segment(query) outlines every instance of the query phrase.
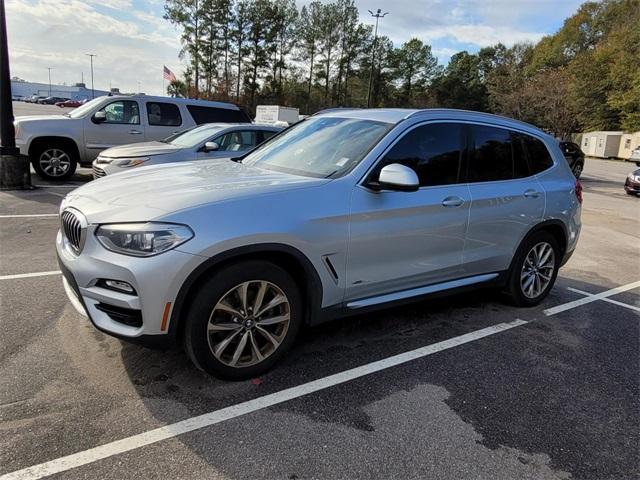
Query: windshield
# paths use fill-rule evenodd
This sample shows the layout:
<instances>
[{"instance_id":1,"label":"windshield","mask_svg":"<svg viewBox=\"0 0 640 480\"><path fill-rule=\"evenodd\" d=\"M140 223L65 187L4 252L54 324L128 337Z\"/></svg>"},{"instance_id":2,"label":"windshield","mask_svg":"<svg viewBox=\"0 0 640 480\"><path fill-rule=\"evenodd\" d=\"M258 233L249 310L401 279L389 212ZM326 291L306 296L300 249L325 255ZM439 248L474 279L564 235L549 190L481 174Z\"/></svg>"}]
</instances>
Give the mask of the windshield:
<instances>
[{"instance_id":1,"label":"windshield","mask_svg":"<svg viewBox=\"0 0 640 480\"><path fill-rule=\"evenodd\" d=\"M206 125L202 125L184 131L169 137L164 141L167 143L182 148L192 148L208 140L222 130L225 127Z\"/></svg>"},{"instance_id":2,"label":"windshield","mask_svg":"<svg viewBox=\"0 0 640 480\"><path fill-rule=\"evenodd\" d=\"M331 117L319 117L306 120L292 127L287 131L252 152L243 159L243 163L269 169L306 176L326 178L342 176L356 166L368 152L394 125L388 123L369 120Z\"/></svg>"},{"instance_id":3,"label":"windshield","mask_svg":"<svg viewBox=\"0 0 640 480\"><path fill-rule=\"evenodd\" d=\"M103 97L98 97L90 101L73 110L67 114L70 118L79 118L83 116L90 111L100 103L103 99Z\"/></svg>"}]
</instances>

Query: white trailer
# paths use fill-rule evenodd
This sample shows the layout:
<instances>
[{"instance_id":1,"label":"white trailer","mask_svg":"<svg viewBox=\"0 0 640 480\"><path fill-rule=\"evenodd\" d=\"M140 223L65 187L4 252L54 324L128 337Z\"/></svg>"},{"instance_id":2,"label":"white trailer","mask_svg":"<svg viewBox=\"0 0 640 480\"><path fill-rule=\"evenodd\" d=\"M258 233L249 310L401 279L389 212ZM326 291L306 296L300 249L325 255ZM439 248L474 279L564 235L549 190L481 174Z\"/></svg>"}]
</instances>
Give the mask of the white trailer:
<instances>
[{"instance_id":1,"label":"white trailer","mask_svg":"<svg viewBox=\"0 0 640 480\"><path fill-rule=\"evenodd\" d=\"M298 122L299 118L299 109L297 108L274 105L257 105L256 112L255 122L263 124L275 124L280 122L284 122L289 125Z\"/></svg>"},{"instance_id":2,"label":"white trailer","mask_svg":"<svg viewBox=\"0 0 640 480\"><path fill-rule=\"evenodd\" d=\"M619 131L596 131L592 132L583 133L581 149L588 156L603 158L614 158L618 156L620 142L623 132Z\"/></svg>"}]
</instances>

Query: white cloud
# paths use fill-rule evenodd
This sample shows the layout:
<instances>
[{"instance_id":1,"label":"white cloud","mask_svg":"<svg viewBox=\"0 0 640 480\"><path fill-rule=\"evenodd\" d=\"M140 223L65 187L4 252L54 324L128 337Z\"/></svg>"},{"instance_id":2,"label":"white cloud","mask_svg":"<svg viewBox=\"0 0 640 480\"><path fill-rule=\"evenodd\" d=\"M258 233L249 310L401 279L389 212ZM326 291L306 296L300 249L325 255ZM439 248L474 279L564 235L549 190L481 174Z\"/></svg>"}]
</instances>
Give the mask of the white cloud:
<instances>
[{"instance_id":1,"label":"white cloud","mask_svg":"<svg viewBox=\"0 0 640 480\"><path fill-rule=\"evenodd\" d=\"M129 0L110 0L94 4L120 9L129 6L124 12L130 16L100 13L94 5L76 0L8 0L7 11L11 73L28 80L43 81L48 77L46 67L53 67L52 80L56 83L74 83L79 81L83 71L85 82L89 84L89 59L83 54L91 52L97 55L94 60L95 87L101 89L108 89L110 84L124 91L135 91L140 81L142 91L152 94L160 94L162 89L162 67L164 63L174 71L180 72L178 56L180 45L177 33L168 22L147 12L133 9Z\"/></svg>"}]
</instances>

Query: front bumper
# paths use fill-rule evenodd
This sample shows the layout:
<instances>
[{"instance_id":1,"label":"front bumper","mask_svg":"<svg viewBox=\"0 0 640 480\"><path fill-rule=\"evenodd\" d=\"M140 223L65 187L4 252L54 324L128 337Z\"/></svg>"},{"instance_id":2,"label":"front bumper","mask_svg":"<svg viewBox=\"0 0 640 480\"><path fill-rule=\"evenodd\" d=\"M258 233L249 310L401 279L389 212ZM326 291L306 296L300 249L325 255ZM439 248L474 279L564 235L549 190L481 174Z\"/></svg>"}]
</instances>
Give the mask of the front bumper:
<instances>
[{"instance_id":1,"label":"front bumper","mask_svg":"<svg viewBox=\"0 0 640 480\"><path fill-rule=\"evenodd\" d=\"M628 177L625 182L624 187L625 191L629 193L633 193L640 194L640 182L631 181Z\"/></svg>"},{"instance_id":2,"label":"front bumper","mask_svg":"<svg viewBox=\"0 0 640 480\"><path fill-rule=\"evenodd\" d=\"M93 161L92 165L93 179L101 178L101 177L131 170L131 168L137 168L135 167L124 167L118 166L108 163L98 163L97 159ZM140 167L145 165L144 163L139 165Z\"/></svg>"},{"instance_id":3,"label":"front bumper","mask_svg":"<svg viewBox=\"0 0 640 480\"><path fill-rule=\"evenodd\" d=\"M56 240L56 251L66 293L74 307L89 319L97 329L114 336L144 344L165 343L171 340L169 333L177 331L170 326L172 309L179 290L189 273L198 266L203 259L195 255L173 250L152 257L140 258L113 253L103 248L92 235L96 226L90 225L87 232L87 240L81 255L76 255L68 249L63 236L59 231ZM101 287L98 282L100 278L127 282L135 288L135 294L127 294ZM140 321L129 321L134 318Z\"/></svg>"},{"instance_id":4,"label":"front bumper","mask_svg":"<svg viewBox=\"0 0 640 480\"><path fill-rule=\"evenodd\" d=\"M15 140L16 146L19 150L21 155L28 155L28 145L25 139L20 138L16 138Z\"/></svg>"}]
</instances>

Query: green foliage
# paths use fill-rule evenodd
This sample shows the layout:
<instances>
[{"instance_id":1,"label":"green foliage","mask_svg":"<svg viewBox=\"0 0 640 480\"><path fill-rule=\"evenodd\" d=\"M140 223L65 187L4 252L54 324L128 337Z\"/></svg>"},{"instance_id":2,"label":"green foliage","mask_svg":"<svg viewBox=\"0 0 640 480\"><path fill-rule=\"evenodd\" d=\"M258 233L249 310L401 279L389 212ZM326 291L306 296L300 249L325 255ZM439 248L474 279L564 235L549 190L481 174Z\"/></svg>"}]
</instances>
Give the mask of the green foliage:
<instances>
[{"instance_id":1,"label":"green foliage","mask_svg":"<svg viewBox=\"0 0 640 480\"><path fill-rule=\"evenodd\" d=\"M482 111L488 111L487 89L480 72L480 56L469 54L466 50L453 55L443 74L435 79L432 89L437 104L443 107Z\"/></svg>"},{"instance_id":2,"label":"green foliage","mask_svg":"<svg viewBox=\"0 0 640 480\"><path fill-rule=\"evenodd\" d=\"M374 42L372 23L361 23L354 0L311 1L298 9L294 0L165 0L165 18L180 29L182 47L180 57L188 60L189 66L184 74L186 95L225 100L234 99L252 109L260 102L299 106L304 114L334 106L366 106L371 87L371 106L426 107L448 107L494 112L531 122L559 136L567 137L572 130L640 130L640 0L607 0L585 2L555 34L544 37L538 44L495 45L483 48L474 55L465 51L454 54L446 67L438 64L429 46L416 37L397 47L383 34Z\"/></svg>"}]
</instances>

